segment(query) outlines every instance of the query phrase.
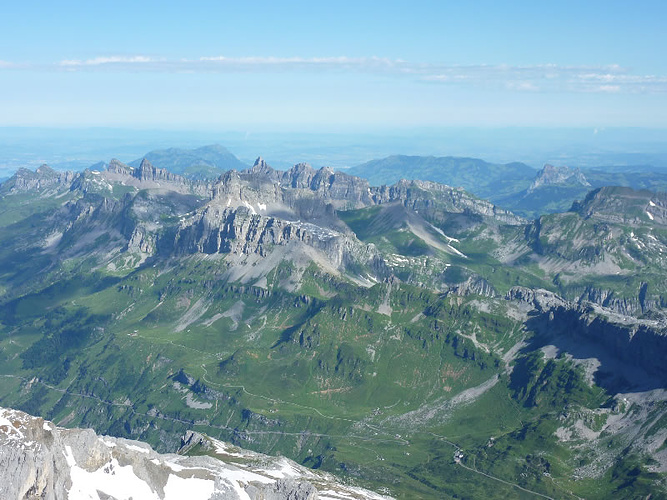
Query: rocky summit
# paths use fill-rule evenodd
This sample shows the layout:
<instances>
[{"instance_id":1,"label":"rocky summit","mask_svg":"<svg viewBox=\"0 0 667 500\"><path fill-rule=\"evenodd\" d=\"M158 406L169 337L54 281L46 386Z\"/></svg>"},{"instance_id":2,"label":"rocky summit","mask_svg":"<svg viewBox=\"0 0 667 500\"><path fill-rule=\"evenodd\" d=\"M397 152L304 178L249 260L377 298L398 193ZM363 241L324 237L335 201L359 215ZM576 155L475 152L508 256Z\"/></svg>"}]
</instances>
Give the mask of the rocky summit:
<instances>
[{"instance_id":1,"label":"rocky summit","mask_svg":"<svg viewBox=\"0 0 667 500\"><path fill-rule=\"evenodd\" d=\"M185 498L196 500L236 499L267 500L337 500L390 498L363 489L344 485L330 475L305 468L285 458L275 458L248 451L197 433L189 432L182 438L182 446L178 454L160 454L144 443L107 436L98 436L90 429L64 429L44 420L13 409L0 408L0 497L5 500L40 499L48 500L89 498L110 500L139 499L179 500ZM186 452L194 449L205 455L187 456Z\"/></svg>"},{"instance_id":2,"label":"rocky summit","mask_svg":"<svg viewBox=\"0 0 667 500\"><path fill-rule=\"evenodd\" d=\"M587 187L591 187L591 185L586 179L585 175L577 168L572 169L566 166L556 167L546 163L543 168L539 171L528 190L529 193L534 191L540 187L556 185L579 185Z\"/></svg>"}]
</instances>

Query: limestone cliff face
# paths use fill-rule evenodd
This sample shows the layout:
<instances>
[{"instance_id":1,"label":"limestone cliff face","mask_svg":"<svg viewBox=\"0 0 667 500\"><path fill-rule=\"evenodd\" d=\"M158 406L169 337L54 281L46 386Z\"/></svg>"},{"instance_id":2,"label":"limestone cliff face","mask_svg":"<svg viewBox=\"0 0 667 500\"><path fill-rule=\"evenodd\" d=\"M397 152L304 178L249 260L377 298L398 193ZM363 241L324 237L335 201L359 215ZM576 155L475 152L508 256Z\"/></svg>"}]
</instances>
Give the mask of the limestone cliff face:
<instances>
[{"instance_id":1,"label":"limestone cliff face","mask_svg":"<svg viewBox=\"0 0 667 500\"><path fill-rule=\"evenodd\" d=\"M198 446L212 456L189 456L156 453L145 443L97 435L92 430L59 428L52 423L16 410L0 408L0 497L4 500L42 499L47 500L62 500L70 498L84 498L165 500L244 499L261 500L316 500L324 490L328 499L376 499L387 498L369 491L340 484L330 475L313 472L285 458L275 458L246 451L190 431L183 439L183 452Z\"/></svg>"},{"instance_id":2,"label":"limestone cliff face","mask_svg":"<svg viewBox=\"0 0 667 500\"><path fill-rule=\"evenodd\" d=\"M63 172L59 172L52 169L46 165L42 165L34 172L28 169L24 168L19 169L14 176L1 185L0 192L14 194L32 191L40 192L42 194L55 194L60 190L68 189L77 174L71 171Z\"/></svg>"},{"instance_id":3,"label":"limestone cliff face","mask_svg":"<svg viewBox=\"0 0 667 500\"><path fill-rule=\"evenodd\" d=\"M574 308L560 307L551 311L546 321L546 327L555 331L564 331L574 339L583 338L605 348L616 358L634 366L640 367L648 373L659 378L663 384L667 381L667 366L664 362L667 352L667 327L656 322L636 320L629 317L624 317L601 314L601 310L591 306Z\"/></svg>"},{"instance_id":4,"label":"limestone cliff face","mask_svg":"<svg viewBox=\"0 0 667 500\"><path fill-rule=\"evenodd\" d=\"M536 290L523 287L514 287L507 294L506 299L525 302L533 306L536 314L529 323L546 337L562 335L575 339L589 341L598 346L604 347L613 357L634 366L640 367L648 373L659 378L663 383L667 382L667 365L663 362L667 355L667 325L664 321L639 319L623 314L619 314L614 311L590 302L583 301L579 303L568 301L546 290Z\"/></svg>"},{"instance_id":5,"label":"limestone cliff face","mask_svg":"<svg viewBox=\"0 0 667 500\"><path fill-rule=\"evenodd\" d=\"M211 187L210 183L203 181L194 181L160 168L153 166L147 159L143 159L139 167L133 168L113 158L105 171L97 172L92 172L92 179L89 171L85 172L92 182L103 180L111 184L119 184L141 189L165 190L184 194L189 193L206 197L210 197Z\"/></svg>"},{"instance_id":6,"label":"limestone cliff face","mask_svg":"<svg viewBox=\"0 0 667 500\"><path fill-rule=\"evenodd\" d=\"M573 203L571 211L578 213L581 217L602 222L636 225L647 224L663 226L667 225L667 195L663 193L655 193L645 190L635 190L626 187L608 186L590 191L583 201Z\"/></svg>"},{"instance_id":7,"label":"limestone cliff face","mask_svg":"<svg viewBox=\"0 0 667 500\"><path fill-rule=\"evenodd\" d=\"M615 291L599 287L588 286L584 288L576 301L581 303L585 301L597 304L613 311L619 314L630 316L638 316L650 311L657 312L664 310L667 305L662 296L652 296L649 294L650 288L647 283L642 283L637 292L636 296L627 297L617 296Z\"/></svg>"},{"instance_id":8,"label":"limestone cliff face","mask_svg":"<svg viewBox=\"0 0 667 500\"><path fill-rule=\"evenodd\" d=\"M289 170L283 172L272 169L262 158L258 158L252 168L239 173L231 171L223 175L215 185L213 198L238 198L249 202L260 201L264 203L280 203L297 213L304 200L317 200L322 209L329 205L336 209L359 208L373 204L370 194L369 184L366 180L339 172L327 167L316 170L306 163L297 164Z\"/></svg>"},{"instance_id":9,"label":"limestone cliff face","mask_svg":"<svg viewBox=\"0 0 667 500\"><path fill-rule=\"evenodd\" d=\"M301 163L294 166L281 177L281 183L295 189L309 189L325 200L331 200L336 208L358 208L372 204L368 181L339 172L334 172L332 168L325 167L316 171L307 164Z\"/></svg>"},{"instance_id":10,"label":"limestone cliff face","mask_svg":"<svg viewBox=\"0 0 667 500\"><path fill-rule=\"evenodd\" d=\"M374 204L388 203L399 200L405 207L416 211L432 219L440 219L447 213L459 213L468 212L474 214L493 218L502 223L514 225L526 224L525 220L510 212L497 207L490 202L476 198L460 188L454 188L438 183L426 181L414 181L402 180L391 186L385 186L370 188Z\"/></svg>"},{"instance_id":11,"label":"limestone cliff face","mask_svg":"<svg viewBox=\"0 0 667 500\"><path fill-rule=\"evenodd\" d=\"M556 167L546 163L543 168L537 174L528 191L530 193L544 186L573 186L577 185L585 187L590 187L591 185L587 180L582 172L577 168L572 169L566 166Z\"/></svg>"},{"instance_id":12,"label":"limestone cliff face","mask_svg":"<svg viewBox=\"0 0 667 500\"><path fill-rule=\"evenodd\" d=\"M320 252L331 265L342 270L348 263L359 262L377 267L381 265L382 259L372 245L363 244L352 236L305 222L294 222L254 213L247 207L231 208L213 205L209 205L193 217L182 222L176 233L173 244L173 251L177 254L202 253L207 254L231 254L244 255L257 254L265 258L276 246L304 245Z\"/></svg>"}]
</instances>

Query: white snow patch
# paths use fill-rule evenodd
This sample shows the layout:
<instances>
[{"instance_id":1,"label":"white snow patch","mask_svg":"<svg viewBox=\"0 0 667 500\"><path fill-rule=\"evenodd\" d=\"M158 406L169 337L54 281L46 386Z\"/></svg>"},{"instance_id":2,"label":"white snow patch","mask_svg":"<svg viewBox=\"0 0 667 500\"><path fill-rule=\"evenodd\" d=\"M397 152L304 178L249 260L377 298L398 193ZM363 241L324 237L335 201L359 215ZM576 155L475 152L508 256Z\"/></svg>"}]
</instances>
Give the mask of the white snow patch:
<instances>
[{"instance_id":1,"label":"white snow patch","mask_svg":"<svg viewBox=\"0 0 667 500\"><path fill-rule=\"evenodd\" d=\"M19 438L24 438L23 434L19 429L15 428L11 421L5 417L1 415L0 416L0 426L7 426L8 430L7 434L8 436L13 433L17 434Z\"/></svg>"},{"instance_id":2,"label":"white snow patch","mask_svg":"<svg viewBox=\"0 0 667 500\"><path fill-rule=\"evenodd\" d=\"M449 243L454 242L460 243L460 240L456 238L448 236L439 228L433 225L434 224L427 223L429 226L439 234L448 240Z\"/></svg>"},{"instance_id":3,"label":"white snow patch","mask_svg":"<svg viewBox=\"0 0 667 500\"><path fill-rule=\"evenodd\" d=\"M649 204L650 206L654 207L657 205L652 201L650 199Z\"/></svg>"},{"instance_id":4,"label":"white snow patch","mask_svg":"<svg viewBox=\"0 0 667 500\"><path fill-rule=\"evenodd\" d=\"M405 258L398 254L390 254L390 258L391 258L396 261L403 263L408 263L410 262L409 259Z\"/></svg>"},{"instance_id":5,"label":"white snow patch","mask_svg":"<svg viewBox=\"0 0 667 500\"><path fill-rule=\"evenodd\" d=\"M449 249L452 250L456 255L466 258L468 257L465 255L457 249L450 244L448 244Z\"/></svg>"},{"instance_id":6,"label":"white snow patch","mask_svg":"<svg viewBox=\"0 0 667 500\"><path fill-rule=\"evenodd\" d=\"M190 500L208 499L214 494L215 488L215 483L211 480L196 478L184 478L174 475L170 475L164 489L164 500L180 500L186 498Z\"/></svg>"},{"instance_id":7,"label":"white snow patch","mask_svg":"<svg viewBox=\"0 0 667 500\"><path fill-rule=\"evenodd\" d=\"M258 207L260 211L266 211L267 207L267 205L262 203L258 203Z\"/></svg>"},{"instance_id":8,"label":"white snow patch","mask_svg":"<svg viewBox=\"0 0 667 500\"><path fill-rule=\"evenodd\" d=\"M43 429L50 432L52 430L50 426L47 422L44 422L43 425Z\"/></svg>"},{"instance_id":9,"label":"white snow patch","mask_svg":"<svg viewBox=\"0 0 667 500\"><path fill-rule=\"evenodd\" d=\"M118 445L114 442L105 440L102 440L102 441L107 447L112 448L116 447Z\"/></svg>"},{"instance_id":10,"label":"white snow patch","mask_svg":"<svg viewBox=\"0 0 667 500\"><path fill-rule=\"evenodd\" d=\"M252 205L246 201L244 200L243 202L244 206L248 208L253 216L254 214L255 216L256 212Z\"/></svg>"},{"instance_id":11,"label":"white snow patch","mask_svg":"<svg viewBox=\"0 0 667 500\"><path fill-rule=\"evenodd\" d=\"M647 210L646 212L647 216L651 219L649 220L654 220L654 218L652 214L650 214Z\"/></svg>"},{"instance_id":12,"label":"white snow patch","mask_svg":"<svg viewBox=\"0 0 667 500\"><path fill-rule=\"evenodd\" d=\"M294 469L286 460L281 460L281 469L268 471L267 470L266 474L277 479L285 478L292 476L300 476L299 472Z\"/></svg>"},{"instance_id":13,"label":"white snow patch","mask_svg":"<svg viewBox=\"0 0 667 500\"><path fill-rule=\"evenodd\" d=\"M214 445L216 454L223 454L228 456L239 457L244 457L244 454L228 451L228 445L225 443L217 440L213 440Z\"/></svg>"},{"instance_id":14,"label":"white snow patch","mask_svg":"<svg viewBox=\"0 0 667 500\"><path fill-rule=\"evenodd\" d=\"M226 207L227 206L228 208L231 204L231 198L228 198L227 203Z\"/></svg>"},{"instance_id":15,"label":"white snow patch","mask_svg":"<svg viewBox=\"0 0 667 500\"><path fill-rule=\"evenodd\" d=\"M131 466L120 466L116 459L112 459L108 464L93 472L89 472L75 465L71 465L70 476L72 483L68 496L70 500L80 500L100 499L98 492L105 494L105 499L109 496L125 500L141 498L146 500L159 499L158 494L154 491L142 480L135 475ZM71 448L67 445L68 453L71 454ZM197 497L189 496L193 500ZM174 499L182 497L170 497ZM68 464L71 458L68 457Z\"/></svg>"},{"instance_id":16,"label":"white snow patch","mask_svg":"<svg viewBox=\"0 0 667 500\"><path fill-rule=\"evenodd\" d=\"M177 472L183 471L186 468L184 467L179 465L171 462L165 462L165 466L166 465L174 471Z\"/></svg>"},{"instance_id":17,"label":"white snow patch","mask_svg":"<svg viewBox=\"0 0 667 500\"><path fill-rule=\"evenodd\" d=\"M374 499L380 500L381 499L386 498L379 495L375 495L367 491L356 488L347 488L348 492L329 490L320 491L318 498L321 500L354 500L359 498Z\"/></svg>"},{"instance_id":18,"label":"white snow patch","mask_svg":"<svg viewBox=\"0 0 667 500\"><path fill-rule=\"evenodd\" d=\"M73 467L76 465L76 461L73 455L72 449L69 445L65 445L65 452L63 453L66 459L68 466Z\"/></svg>"},{"instance_id":19,"label":"white snow patch","mask_svg":"<svg viewBox=\"0 0 667 500\"><path fill-rule=\"evenodd\" d=\"M267 484L273 483L274 479L253 472L238 469L234 470L226 470L223 477L231 482L243 483L256 482ZM245 495L245 492L242 488L241 490Z\"/></svg>"},{"instance_id":20,"label":"white snow patch","mask_svg":"<svg viewBox=\"0 0 667 500\"><path fill-rule=\"evenodd\" d=\"M132 450L137 451L141 453L147 454L151 451L149 449L142 447L134 445L128 444L126 444L126 448Z\"/></svg>"}]
</instances>

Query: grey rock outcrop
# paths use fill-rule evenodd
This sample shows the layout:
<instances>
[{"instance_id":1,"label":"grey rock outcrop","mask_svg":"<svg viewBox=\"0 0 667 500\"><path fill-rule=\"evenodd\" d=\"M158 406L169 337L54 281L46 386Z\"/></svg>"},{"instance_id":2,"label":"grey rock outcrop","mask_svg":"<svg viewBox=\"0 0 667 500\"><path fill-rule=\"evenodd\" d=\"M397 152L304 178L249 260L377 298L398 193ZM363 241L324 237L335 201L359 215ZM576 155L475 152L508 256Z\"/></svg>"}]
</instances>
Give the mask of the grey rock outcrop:
<instances>
[{"instance_id":1,"label":"grey rock outcrop","mask_svg":"<svg viewBox=\"0 0 667 500\"><path fill-rule=\"evenodd\" d=\"M528 190L529 194L542 186L566 186L577 185L585 187L590 187L591 185L587 180L583 173L577 168L572 169L566 166L556 167L546 163L543 168L539 171Z\"/></svg>"},{"instance_id":2,"label":"grey rock outcrop","mask_svg":"<svg viewBox=\"0 0 667 500\"><path fill-rule=\"evenodd\" d=\"M86 180L99 183L100 179L111 184L117 184L142 189L165 190L185 194L194 194L204 197L210 197L211 191L211 184L205 181L193 181L182 176L154 166L146 159L142 160L139 167L135 168L125 164L116 159L111 159L106 171L87 171L83 173Z\"/></svg>"},{"instance_id":3,"label":"grey rock outcrop","mask_svg":"<svg viewBox=\"0 0 667 500\"><path fill-rule=\"evenodd\" d=\"M453 188L446 185L428 181L402 180L391 186L372 187L370 190L374 204L380 204L400 201L405 207L418 212L428 218L434 220L442 219L448 213L469 213L493 218L502 223L514 225L521 225L527 223L524 219L506 210L500 208L488 201L479 199L471 195L461 188Z\"/></svg>"},{"instance_id":4,"label":"grey rock outcrop","mask_svg":"<svg viewBox=\"0 0 667 500\"><path fill-rule=\"evenodd\" d=\"M176 233L172 247L176 254L200 253L209 254L218 253L244 255L257 254L263 257L267 256L275 246L284 246L298 244L310 247L320 252L330 264L343 270L348 263L357 262L370 265L382 275L388 274L379 254L373 245L364 244L352 236L306 222L287 221L274 217L260 215L243 206L236 209L210 205L190 219L182 222Z\"/></svg>"},{"instance_id":5,"label":"grey rock outcrop","mask_svg":"<svg viewBox=\"0 0 667 500\"><path fill-rule=\"evenodd\" d=\"M0 498L7 500L31 499L60 500L79 498L179 500L183 498L212 500L249 498L253 500L314 500L318 498L343 499L377 499L388 498L363 489L341 484L331 475L312 471L284 458L276 458L243 450L196 433L189 433L184 437L182 451L198 446L214 456L186 456L174 454L160 455L141 442L96 435L92 430L60 428L51 423L16 410L0 408Z\"/></svg>"},{"instance_id":6,"label":"grey rock outcrop","mask_svg":"<svg viewBox=\"0 0 667 500\"><path fill-rule=\"evenodd\" d=\"M12 177L2 184L0 191L11 194L23 193L31 191L35 191L45 195L53 195L62 190L68 189L75 178L78 175L71 171L60 172L56 171L44 164L34 171L24 168L19 169Z\"/></svg>"},{"instance_id":7,"label":"grey rock outcrop","mask_svg":"<svg viewBox=\"0 0 667 500\"><path fill-rule=\"evenodd\" d=\"M542 289L536 289L520 286L515 286L508 291L505 297L508 300L513 300L527 303L534 307L537 311L543 312L551 310L552 308L561 307L565 308L570 307L574 307L574 305L569 303L564 299L550 291Z\"/></svg>"},{"instance_id":8,"label":"grey rock outcrop","mask_svg":"<svg viewBox=\"0 0 667 500\"><path fill-rule=\"evenodd\" d=\"M667 383L667 367L664 362L667 352L667 324L661 320L638 319L628 315L619 313L591 302L583 301L579 303L568 301L547 290L514 287L506 294L506 299L524 302L534 307L534 314L529 323L530 327L547 337L562 335L575 339L586 340L607 350L615 358L631 365L640 367L648 373Z\"/></svg>"}]
</instances>

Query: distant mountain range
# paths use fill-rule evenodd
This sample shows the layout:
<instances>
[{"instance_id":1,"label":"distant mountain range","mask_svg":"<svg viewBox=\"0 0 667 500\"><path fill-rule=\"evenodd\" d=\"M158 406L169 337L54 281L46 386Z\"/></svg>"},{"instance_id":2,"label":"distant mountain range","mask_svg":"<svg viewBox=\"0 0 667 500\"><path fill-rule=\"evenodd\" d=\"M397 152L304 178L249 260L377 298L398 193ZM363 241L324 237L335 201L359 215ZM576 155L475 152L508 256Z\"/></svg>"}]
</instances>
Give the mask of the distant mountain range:
<instances>
[{"instance_id":1,"label":"distant mountain range","mask_svg":"<svg viewBox=\"0 0 667 500\"><path fill-rule=\"evenodd\" d=\"M514 193L528 187L535 176L535 169L522 163L496 164L473 158L407 156L398 155L371 161L350 169L346 172L368 179L373 184L377 185L394 183L401 179L412 179L429 180L455 187L461 187L483 198L490 199L491 196L501 196L507 193Z\"/></svg>"},{"instance_id":2,"label":"distant mountain range","mask_svg":"<svg viewBox=\"0 0 667 500\"><path fill-rule=\"evenodd\" d=\"M367 179L372 185L392 184L401 179L434 181L454 187L461 187L471 193L525 217L533 218L543 214L566 210L576 201L582 199L590 188L614 185L657 191L667 191L667 173L648 165L626 166L606 166L582 169L546 164L538 171L524 163L516 162L501 164L474 158L395 155L375 160L341 171ZM138 168L144 158L157 167L193 180L213 180L229 170L241 171L250 167L221 145L214 144L193 149L170 148L150 151L140 158L132 161L128 165ZM103 161L89 167L93 170L103 170L107 167Z\"/></svg>"},{"instance_id":3,"label":"distant mountain range","mask_svg":"<svg viewBox=\"0 0 667 500\"><path fill-rule=\"evenodd\" d=\"M496 164L473 158L405 156L391 156L386 158L371 161L347 170L350 174L366 178L373 184L391 184L401 178L429 180L453 186L459 186L480 197L527 217L534 217L541 214L567 210L574 201L582 199L591 188L614 185L658 191L667 191L667 173L648 166L615 166L586 169L569 168L564 166L557 167L547 164L539 171L522 163Z\"/></svg>"}]
</instances>

